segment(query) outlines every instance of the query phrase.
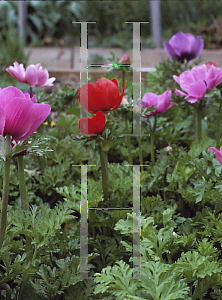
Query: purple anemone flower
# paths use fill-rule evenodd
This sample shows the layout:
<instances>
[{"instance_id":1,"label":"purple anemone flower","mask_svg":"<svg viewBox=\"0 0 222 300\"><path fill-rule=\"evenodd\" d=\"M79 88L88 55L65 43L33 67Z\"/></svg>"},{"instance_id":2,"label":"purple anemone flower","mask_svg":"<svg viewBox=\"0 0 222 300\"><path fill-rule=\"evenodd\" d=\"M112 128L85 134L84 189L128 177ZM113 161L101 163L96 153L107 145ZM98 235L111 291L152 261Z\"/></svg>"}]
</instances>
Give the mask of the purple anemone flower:
<instances>
[{"instance_id":1,"label":"purple anemone flower","mask_svg":"<svg viewBox=\"0 0 222 300\"><path fill-rule=\"evenodd\" d=\"M165 50L168 54L170 58L175 58L179 61L183 62L186 58L188 62L197 57L198 57L203 49L204 45L203 39L202 39L200 35L195 38L192 34L188 33L178 32L177 34L172 36L169 42L165 41L164 40L163 45Z\"/></svg>"}]
</instances>

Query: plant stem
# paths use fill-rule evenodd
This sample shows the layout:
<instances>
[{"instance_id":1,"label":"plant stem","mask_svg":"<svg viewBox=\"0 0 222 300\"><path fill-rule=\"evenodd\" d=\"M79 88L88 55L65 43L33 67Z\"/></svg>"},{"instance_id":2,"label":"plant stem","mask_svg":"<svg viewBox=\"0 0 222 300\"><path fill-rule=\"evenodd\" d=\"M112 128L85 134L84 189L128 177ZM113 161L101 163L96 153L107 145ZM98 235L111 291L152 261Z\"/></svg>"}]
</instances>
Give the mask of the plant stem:
<instances>
[{"instance_id":1,"label":"plant stem","mask_svg":"<svg viewBox=\"0 0 222 300\"><path fill-rule=\"evenodd\" d=\"M6 297L5 300L11 300L12 298L11 297L12 291L8 284L4 283L1 287L5 289L6 293Z\"/></svg>"},{"instance_id":2,"label":"plant stem","mask_svg":"<svg viewBox=\"0 0 222 300\"><path fill-rule=\"evenodd\" d=\"M151 161L154 165L155 162L155 158L154 145L154 137L156 126L156 115L154 115L154 123L153 128L152 126L150 132L151 142Z\"/></svg>"},{"instance_id":3,"label":"plant stem","mask_svg":"<svg viewBox=\"0 0 222 300\"><path fill-rule=\"evenodd\" d=\"M21 288L19 293L18 300L22 300L22 294L27 282L29 278L29 274L24 274L24 276ZM37 247L36 245L35 248L34 254L31 260L33 261L36 257L38 248Z\"/></svg>"},{"instance_id":4,"label":"plant stem","mask_svg":"<svg viewBox=\"0 0 222 300\"><path fill-rule=\"evenodd\" d=\"M24 163L23 156L18 156L18 168L19 182L20 194L22 203L22 207L24 211L29 210L29 204L27 196L26 188L25 184L24 167ZM27 255L27 262L31 260L32 254L31 238L27 236L26 237L26 253L29 253L29 255Z\"/></svg>"},{"instance_id":5,"label":"plant stem","mask_svg":"<svg viewBox=\"0 0 222 300\"><path fill-rule=\"evenodd\" d=\"M133 163L131 149L130 137L128 134L126 137L127 148L128 150L128 155L129 165L133 165ZM126 116L125 117L125 125L127 133L127 134L129 133L128 122Z\"/></svg>"},{"instance_id":6,"label":"plant stem","mask_svg":"<svg viewBox=\"0 0 222 300\"><path fill-rule=\"evenodd\" d=\"M106 152L105 154L102 148L102 145L99 145L99 150L101 166L102 176L102 186L104 197L104 202L106 202L108 198L108 156Z\"/></svg>"},{"instance_id":7,"label":"plant stem","mask_svg":"<svg viewBox=\"0 0 222 300\"><path fill-rule=\"evenodd\" d=\"M24 168L24 163L23 156L18 156L18 168L19 182L20 194L22 202L22 207L24 210L29 209L29 205L27 196L25 183Z\"/></svg>"},{"instance_id":8,"label":"plant stem","mask_svg":"<svg viewBox=\"0 0 222 300\"><path fill-rule=\"evenodd\" d=\"M143 160L142 151L141 140L141 136L139 135L137 136L139 148L139 158L141 169L142 172L143 170Z\"/></svg>"},{"instance_id":9,"label":"plant stem","mask_svg":"<svg viewBox=\"0 0 222 300\"><path fill-rule=\"evenodd\" d=\"M217 124L217 130L216 145L216 149L219 149L220 147L220 140L221 126L221 122L222 106L222 101L220 98L219 113Z\"/></svg>"},{"instance_id":10,"label":"plant stem","mask_svg":"<svg viewBox=\"0 0 222 300\"><path fill-rule=\"evenodd\" d=\"M151 138L151 161L154 165L155 162L155 158L154 147L154 132L151 132L150 136Z\"/></svg>"},{"instance_id":11,"label":"plant stem","mask_svg":"<svg viewBox=\"0 0 222 300\"><path fill-rule=\"evenodd\" d=\"M122 70L122 91L124 87L125 77L125 72L126 71Z\"/></svg>"},{"instance_id":12,"label":"plant stem","mask_svg":"<svg viewBox=\"0 0 222 300\"><path fill-rule=\"evenodd\" d=\"M201 142L202 140L202 103L200 100L200 104L198 108L197 109L197 128L198 142Z\"/></svg>"},{"instance_id":13,"label":"plant stem","mask_svg":"<svg viewBox=\"0 0 222 300\"><path fill-rule=\"evenodd\" d=\"M4 170L3 189L2 201L1 216L1 223L0 242L0 247L1 249L4 240L6 228L7 218L7 209L8 201L9 189L9 185L10 169L11 157L8 156L9 153L10 155L10 135L6 135L6 148L5 153Z\"/></svg>"},{"instance_id":14,"label":"plant stem","mask_svg":"<svg viewBox=\"0 0 222 300\"><path fill-rule=\"evenodd\" d=\"M32 99L33 95L33 91L31 86L30 88L30 96Z\"/></svg>"}]
</instances>

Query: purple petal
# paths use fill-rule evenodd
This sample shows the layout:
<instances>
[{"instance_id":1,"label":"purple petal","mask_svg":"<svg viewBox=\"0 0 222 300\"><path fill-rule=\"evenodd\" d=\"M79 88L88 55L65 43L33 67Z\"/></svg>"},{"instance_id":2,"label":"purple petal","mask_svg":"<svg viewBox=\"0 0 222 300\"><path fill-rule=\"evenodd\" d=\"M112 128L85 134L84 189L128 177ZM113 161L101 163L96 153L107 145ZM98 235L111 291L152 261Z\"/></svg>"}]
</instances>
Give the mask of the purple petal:
<instances>
[{"instance_id":1,"label":"purple petal","mask_svg":"<svg viewBox=\"0 0 222 300\"><path fill-rule=\"evenodd\" d=\"M164 41L163 43L164 49L167 53L170 58L171 58L175 57L176 59L177 55L169 43L170 42Z\"/></svg>"},{"instance_id":2,"label":"purple petal","mask_svg":"<svg viewBox=\"0 0 222 300\"><path fill-rule=\"evenodd\" d=\"M202 38L201 36L197 36L195 41L192 47L191 52L193 53L194 57L194 58L199 56L204 47L204 43Z\"/></svg>"}]
</instances>

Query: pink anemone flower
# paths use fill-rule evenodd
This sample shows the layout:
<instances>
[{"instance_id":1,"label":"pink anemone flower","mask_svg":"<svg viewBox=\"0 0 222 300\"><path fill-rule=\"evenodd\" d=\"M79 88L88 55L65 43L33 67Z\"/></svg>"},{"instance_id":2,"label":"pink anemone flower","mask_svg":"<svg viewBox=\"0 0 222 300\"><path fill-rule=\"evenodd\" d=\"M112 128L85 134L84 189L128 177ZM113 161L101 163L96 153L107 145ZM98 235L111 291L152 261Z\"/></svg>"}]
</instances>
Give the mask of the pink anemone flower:
<instances>
[{"instance_id":1,"label":"pink anemone flower","mask_svg":"<svg viewBox=\"0 0 222 300\"><path fill-rule=\"evenodd\" d=\"M171 99L171 91L168 90L163 93L164 94L158 95L149 92L144 95L140 104L140 106L144 106L144 108L148 108L152 106L155 106L153 111L152 111L147 115L141 117L148 118L153 115L157 114L161 114L163 113L168 109L176 103L172 102L168 102L173 99ZM144 110L143 108L142 111Z\"/></svg>"},{"instance_id":2,"label":"pink anemone flower","mask_svg":"<svg viewBox=\"0 0 222 300\"><path fill-rule=\"evenodd\" d=\"M218 150L214 147L210 147L209 149L208 147L208 151L210 151L216 154L216 159L220 162L218 163L222 164L222 147L220 147L220 151Z\"/></svg>"},{"instance_id":3,"label":"pink anemone flower","mask_svg":"<svg viewBox=\"0 0 222 300\"><path fill-rule=\"evenodd\" d=\"M175 92L177 95L184 96L187 101L191 103L195 103L196 101L204 99L206 92L208 91L210 92L213 88L221 83L222 79L222 68L218 68L212 65L210 67L205 64L195 66L190 70L185 71L178 76L174 75L173 77L175 81L179 84L183 91L176 89Z\"/></svg>"},{"instance_id":4,"label":"pink anemone flower","mask_svg":"<svg viewBox=\"0 0 222 300\"><path fill-rule=\"evenodd\" d=\"M48 116L51 110L50 105L46 104L42 104L34 103L35 97L34 95L31 99L28 93L24 94L18 89L12 86L8 87L0 90L0 134L4 136L9 135L14 139L20 141L27 139L40 125Z\"/></svg>"},{"instance_id":5,"label":"pink anemone flower","mask_svg":"<svg viewBox=\"0 0 222 300\"><path fill-rule=\"evenodd\" d=\"M14 64L14 68L13 65L6 69L7 72L14 77L20 82L23 83L27 83L30 87L37 86L53 86L53 82L54 82L56 78L55 77L49 78L49 74L47 70L42 68L41 64L39 63L35 65L32 64L27 67L25 71L23 64L19 64L15 60Z\"/></svg>"}]
</instances>

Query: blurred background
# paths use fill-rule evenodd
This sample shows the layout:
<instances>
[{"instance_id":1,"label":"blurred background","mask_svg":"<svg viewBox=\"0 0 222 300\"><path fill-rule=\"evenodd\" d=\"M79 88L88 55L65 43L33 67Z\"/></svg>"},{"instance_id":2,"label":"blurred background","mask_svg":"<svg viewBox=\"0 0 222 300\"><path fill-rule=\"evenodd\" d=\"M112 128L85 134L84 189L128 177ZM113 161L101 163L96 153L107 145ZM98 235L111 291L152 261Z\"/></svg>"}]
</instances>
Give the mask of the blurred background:
<instances>
[{"instance_id":1,"label":"blurred background","mask_svg":"<svg viewBox=\"0 0 222 300\"><path fill-rule=\"evenodd\" d=\"M86 21L96 21L97 23L88 25L88 47L119 47L125 49L132 49L132 24L126 24L125 21L138 21L151 22L148 24L142 24L141 29L141 44L143 48L149 48L162 47L163 40L169 40L172 35L179 31L189 32L195 35L201 35L204 40L205 49L218 49L222 47L222 1L212 0L174 1L162 0L160 1L0 1L0 62L1 70L10 65L16 60L25 63L28 57L24 56L23 46L34 47L70 47L79 46L80 36L80 25L71 22ZM21 11L20 2L23 2L23 7ZM156 6L152 8L152 3Z\"/></svg>"}]
</instances>

